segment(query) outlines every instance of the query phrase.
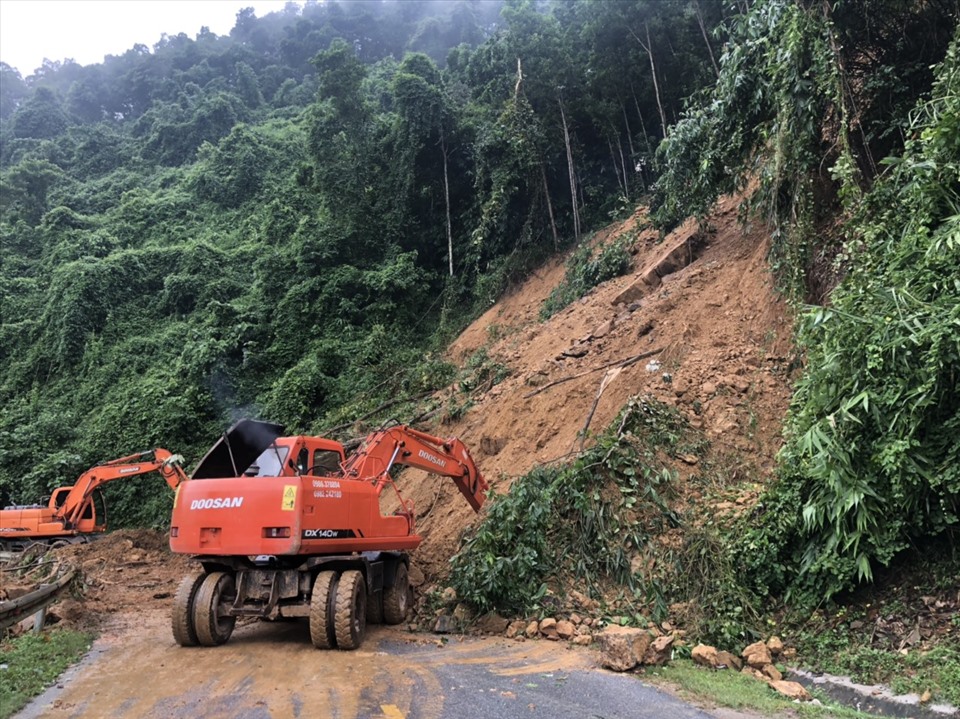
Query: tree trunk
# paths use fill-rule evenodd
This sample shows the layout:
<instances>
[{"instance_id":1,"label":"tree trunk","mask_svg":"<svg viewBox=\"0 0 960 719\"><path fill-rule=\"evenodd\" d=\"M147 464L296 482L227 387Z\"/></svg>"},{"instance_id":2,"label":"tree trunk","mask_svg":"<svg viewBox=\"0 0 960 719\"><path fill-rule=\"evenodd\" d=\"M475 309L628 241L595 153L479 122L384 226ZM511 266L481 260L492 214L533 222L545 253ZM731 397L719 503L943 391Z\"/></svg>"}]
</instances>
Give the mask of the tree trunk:
<instances>
[{"instance_id":1,"label":"tree trunk","mask_svg":"<svg viewBox=\"0 0 960 719\"><path fill-rule=\"evenodd\" d=\"M647 54L650 63L656 100L662 127L662 137L666 139L667 131L667 121L660 97L659 86L652 47L649 34L649 27L647 23L644 24L646 39L646 43L631 29L631 33Z\"/></svg>"},{"instance_id":2,"label":"tree trunk","mask_svg":"<svg viewBox=\"0 0 960 719\"><path fill-rule=\"evenodd\" d=\"M568 171L570 186L572 204L574 228L574 237L577 242L580 238L580 223L579 210L577 196L577 185L569 132L565 116L565 111L561 96L558 93L558 101L560 108L568 166Z\"/></svg>"},{"instance_id":3,"label":"tree trunk","mask_svg":"<svg viewBox=\"0 0 960 719\"><path fill-rule=\"evenodd\" d=\"M708 50L709 55L716 75L719 77L719 69L713 53L711 44L706 30L701 11L699 0L694 0L694 6L696 15L701 32Z\"/></svg>"},{"instance_id":4,"label":"tree trunk","mask_svg":"<svg viewBox=\"0 0 960 719\"><path fill-rule=\"evenodd\" d=\"M630 194L628 176L628 172L626 167L622 143L618 134L617 136L617 147L619 152L622 170L623 170L623 181L626 198L629 202Z\"/></svg>"},{"instance_id":5,"label":"tree trunk","mask_svg":"<svg viewBox=\"0 0 960 719\"><path fill-rule=\"evenodd\" d=\"M625 125L628 141L628 143L631 159L635 158L635 152L632 140L632 131L629 122L627 113L623 102L621 99L620 103Z\"/></svg>"},{"instance_id":6,"label":"tree trunk","mask_svg":"<svg viewBox=\"0 0 960 719\"><path fill-rule=\"evenodd\" d=\"M544 163L540 163L543 185L543 189L545 197L553 238L555 250L559 250L558 234L554 218L547 180Z\"/></svg>"},{"instance_id":7,"label":"tree trunk","mask_svg":"<svg viewBox=\"0 0 960 719\"><path fill-rule=\"evenodd\" d=\"M616 157L612 143L608 138L608 147L610 152L611 158L620 190L626 195L626 191L621 172L621 168L616 158Z\"/></svg>"},{"instance_id":8,"label":"tree trunk","mask_svg":"<svg viewBox=\"0 0 960 719\"><path fill-rule=\"evenodd\" d=\"M444 179L446 220L446 226L448 245L449 271L450 277L454 276L453 244L452 237L452 229L450 205L449 183L448 176L448 154L442 125L440 129L441 146L443 158Z\"/></svg>"}]
</instances>

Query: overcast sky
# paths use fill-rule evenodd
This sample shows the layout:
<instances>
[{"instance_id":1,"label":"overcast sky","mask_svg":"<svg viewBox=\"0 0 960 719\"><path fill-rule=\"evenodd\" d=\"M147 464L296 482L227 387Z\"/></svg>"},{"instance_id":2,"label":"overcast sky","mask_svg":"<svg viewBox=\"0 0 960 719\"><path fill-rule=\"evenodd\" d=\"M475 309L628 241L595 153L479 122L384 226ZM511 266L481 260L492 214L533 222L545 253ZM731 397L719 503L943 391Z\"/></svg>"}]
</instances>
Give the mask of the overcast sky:
<instances>
[{"instance_id":1,"label":"overcast sky","mask_svg":"<svg viewBox=\"0 0 960 719\"><path fill-rule=\"evenodd\" d=\"M41 65L44 59L59 61L70 58L82 65L101 63L107 54L119 55L138 43L152 47L164 33L174 35L182 32L193 39L204 25L217 35L226 35L234 25L236 14L243 7L254 7L258 18L284 7L286 0L0 0L0 61L17 68L25 78Z\"/></svg>"}]
</instances>

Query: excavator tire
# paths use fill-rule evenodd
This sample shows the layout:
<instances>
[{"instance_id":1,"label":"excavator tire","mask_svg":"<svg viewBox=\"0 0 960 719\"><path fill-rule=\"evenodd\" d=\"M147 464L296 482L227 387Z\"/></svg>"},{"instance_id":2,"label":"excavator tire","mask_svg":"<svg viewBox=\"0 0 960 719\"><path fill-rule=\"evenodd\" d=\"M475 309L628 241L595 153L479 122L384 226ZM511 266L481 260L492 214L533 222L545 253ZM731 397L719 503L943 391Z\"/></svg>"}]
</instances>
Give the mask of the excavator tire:
<instances>
[{"instance_id":1,"label":"excavator tire","mask_svg":"<svg viewBox=\"0 0 960 719\"><path fill-rule=\"evenodd\" d=\"M383 590L383 614L385 623L393 625L399 624L405 620L408 609L409 585L407 568L405 562L398 562L393 585Z\"/></svg>"},{"instance_id":2,"label":"excavator tire","mask_svg":"<svg viewBox=\"0 0 960 719\"><path fill-rule=\"evenodd\" d=\"M172 629L175 640L181 647L193 647L199 644L193 618L194 601L199 587L206 575L201 573L195 573L184 578L181 582L175 595L172 616Z\"/></svg>"},{"instance_id":3,"label":"excavator tire","mask_svg":"<svg viewBox=\"0 0 960 719\"><path fill-rule=\"evenodd\" d=\"M383 602L383 592L378 592L367 595L366 622L369 625L375 625L384 623Z\"/></svg>"},{"instance_id":4,"label":"excavator tire","mask_svg":"<svg viewBox=\"0 0 960 719\"><path fill-rule=\"evenodd\" d=\"M363 575L359 570L346 570L341 576L336 593L335 633L338 648L342 650L352 650L358 648L362 642L364 636L366 624L366 587Z\"/></svg>"},{"instance_id":5,"label":"excavator tire","mask_svg":"<svg viewBox=\"0 0 960 719\"><path fill-rule=\"evenodd\" d=\"M235 626L236 618L231 616L220 616L219 607L222 600L235 594L235 585L233 577L226 572L212 572L205 577L200 585L194 600L193 622L199 644L203 646L217 646L226 642L230 637Z\"/></svg>"},{"instance_id":6,"label":"excavator tire","mask_svg":"<svg viewBox=\"0 0 960 719\"><path fill-rule=\"evenodd\" d=\"M333 571L321 571L317 576L312 589L309 622L311 640L314 646L319 649L333 649L336 645L333 621L335 600L338 583L338 574Z\"/></svg>"}]
</instances>

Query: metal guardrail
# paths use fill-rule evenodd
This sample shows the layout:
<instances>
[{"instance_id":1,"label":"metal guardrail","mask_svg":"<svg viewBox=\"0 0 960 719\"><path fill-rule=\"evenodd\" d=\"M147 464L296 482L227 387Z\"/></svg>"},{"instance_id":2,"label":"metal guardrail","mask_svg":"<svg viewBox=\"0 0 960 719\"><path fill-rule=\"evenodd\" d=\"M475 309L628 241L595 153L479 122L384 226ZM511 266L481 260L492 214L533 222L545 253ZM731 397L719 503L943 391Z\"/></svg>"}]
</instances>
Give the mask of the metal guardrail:
<instances>
[{"instance_id":1,"label":"metal guardrail","mask_svg":"<svg viewBox=\"0 0 960 719\"><path fill-rule=\"evenodd\" d=\"M35 629L42 628L47 606L55 600L63 589L67 587L76 574L76 569L71 567L53 583L46 583L41 585L36 589L13 600L0 602L0 631L26 618L36 614Z\"/></svg>"}]
</instances>

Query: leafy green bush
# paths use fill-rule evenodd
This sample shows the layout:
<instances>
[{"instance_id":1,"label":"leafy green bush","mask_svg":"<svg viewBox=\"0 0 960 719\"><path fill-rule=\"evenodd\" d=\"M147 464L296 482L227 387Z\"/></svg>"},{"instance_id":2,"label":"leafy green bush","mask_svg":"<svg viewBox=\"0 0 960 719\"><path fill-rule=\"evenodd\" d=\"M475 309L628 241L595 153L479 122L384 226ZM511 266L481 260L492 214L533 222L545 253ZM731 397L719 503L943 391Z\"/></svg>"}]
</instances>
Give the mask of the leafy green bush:
<instances>
[{"instance_id":1,"label":"leafy green bush","mask_svg":"<svg viewBox=\"0 0 960 719\"><path fill-rule=\"evenodd\" d=\"M851 270L832 295L830 307L812 308L801 318L797 339L807 353L807 366L792 403L786 428L787 442L781 454L780 482L764 501L783 512L769 512L763 525L746 536L744 555L764 584L790 587L798 598L811 602L872 578L873 565L884 565L917 538L958 531L960 517L960 273L960 33L940 66L932 100L919 105L903 158L887 160L892 171L875 186L848 227Z\"/></svg>"},{"instance_id":2,"label":"leafy green bush","mask_svg":"<svg viewBox=\"0 0 960 719\"><path fill-rule=\"evenodd\" d=\"M483 611L494 609L510 612L535 611L546 594L548 581L565 572L593 585L608 579L632 587L634 582L630 559L641 549L649 535L679 521L662 496L673 482L673 472L657 466L657 451L672 451L680 442L683 422L675 411L648 398L631 400L611 427L597 438L597 442L569 466L541 466L514 481L508 494L493 497L483 521L452 560L451 584L462 598Z\"/></svg>"},{"instance_id":3,"label":"leafy green bush","mask_svg":"<svg viewBox=\"0 0 960 719\"><path fill-rule=\"evenodd\" d=\"M587 293L593 288L605 281L624 274L629 270L631 259L627 247L627 238L622 236L616 240L595 249L587 241L581 244L567 262L567 269L564 279L551 293L545 301L540 311L540 319L547 319Z\"/></svg>"}]
</instances>

